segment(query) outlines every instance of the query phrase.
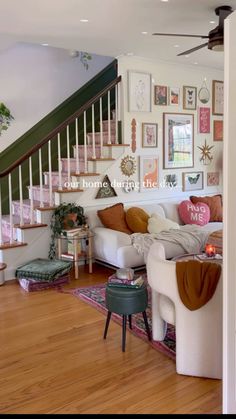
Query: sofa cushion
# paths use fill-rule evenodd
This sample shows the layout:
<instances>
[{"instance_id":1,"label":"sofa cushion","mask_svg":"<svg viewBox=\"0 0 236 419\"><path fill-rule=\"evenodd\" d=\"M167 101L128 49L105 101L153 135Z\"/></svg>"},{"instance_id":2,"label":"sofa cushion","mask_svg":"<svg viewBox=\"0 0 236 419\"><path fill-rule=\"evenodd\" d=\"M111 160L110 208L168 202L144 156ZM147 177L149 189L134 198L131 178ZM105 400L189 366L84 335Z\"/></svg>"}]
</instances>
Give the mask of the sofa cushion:
<instances>
[{"instance_id":1,"label":"sofa cushion","mask_svg":"<svg viewBox=\"0 0 236 419\"><path fill-rule=\"evenodd\" d=\"M132 232L129 228L126 222L125 213L123 203L119 203L101 210L97 210L97 214L101 221L104 226L111 229L129 234L133 233Z\"/></svg>"},{"instance_id":2,"label":"sofa cushion","mask_svg":"<svg viewBox=\"0 0 236 419\"><path fill-rule=\"evenodd\" d=\"M134 233L147 233L147 228L149 216L142 208L136 207L130 207L126 212L126 221L129 229Z\"/></svg>"},{"instance_id":3,"label":"sofa cushion","mask_svg":"<svg viewBox=\"0 0 236 419\"><path fill-rule=\"evenodd\" d=\"M166 218L161 217L159 214L153 213L151 216L148 220L148 225L147 229L149 233L154 233L152 234L158 233L162 232L161 231L173 229L178 229L180 228L179 224L178 224L173 221Z\"/></svg>"},{"instance_id":4,"label":"sofa cushion","mask_svg":"<svg viewBox=\"0 0 236 419\"><path fill-rule=\"evenodd\" d=\"M181 202L178 209L179 209L179 213L182 220L185 224L194 224L202 226L206 225L209 222L210 218L210 210L207 204L201 202L194 204L190 201L186 200Z\"/></svg>"},{"instance_id":5,"label":"sofa cushion","mask_svg":"<svg viewBox=\"0 0 236 419\"><path fill-rule=\"evenodd\" d=\"M191 202L195 204L200 202L208 205L210 209L210 222L222 222L223 212L222 199L222 195L218 194L220 195L210 196L201 197L195 196L190 196L190 198Z\"/></svg>"}]
</instances>

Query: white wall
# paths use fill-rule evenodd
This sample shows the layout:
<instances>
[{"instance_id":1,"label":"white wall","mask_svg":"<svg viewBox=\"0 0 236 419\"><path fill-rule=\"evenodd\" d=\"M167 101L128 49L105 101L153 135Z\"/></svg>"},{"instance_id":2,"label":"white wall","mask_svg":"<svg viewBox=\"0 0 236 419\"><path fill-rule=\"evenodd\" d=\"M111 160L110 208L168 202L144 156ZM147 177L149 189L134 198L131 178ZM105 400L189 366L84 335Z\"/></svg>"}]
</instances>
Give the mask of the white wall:
<instances>
[{"instance_id":1,"label":"white wall","mask_svg":"<svg viewBox=\"0 0 236 419\"><path fill-rule=\"evenodd\" d=\"M224 213L223 247L224 249L223 280L224 287L223 291L224 299L224 315L223 328L224 332L223 341L223 414L236 414L236 343L235 339L236 329L236 284L235 280L236 274L236 260L235 253L236 231L236 219L235 215L236 211L235 178L236 144L235 137L236 129L235 106L236 88L236 45L235 41L236 35L236 11L225 21L225 110L224 135L225 139L224 144L224 203L223 201Z\"/></svg>"},{"instance_id":2,"label":"white wall","mask_svg":"<svg viewBox=\"0 0 236 419\"><path fill-rule=\"evenodd\" d=\"M113 60L113 58L96 55L92 55L92 59L89 63L89 68L87 71L80 61L80 57L71 57L68 50L31 44L24 44L22 43L0 52L0 102L3 102L10 110L15 119L7 131L0 136L0 152L6 148L61 103L88 81Z\"/></svg>"},{"instance_id":3,"label":"white wall","mask_svg":"<svg viewBox=\"0 0 236 419\"><path fill-rule=\"evenodd\" d=\"M194 195L211 194L222 192L222 159L223 143L218 141L213 141L213 119L222 119L221 116L211 116L211 134L198 134L198 124L197 111L183 111L182 102L183 97L182 92L183 85L191 86L195 86L200 89L205 78L208 87L211 93L212 87L212 80L223 80L223 72L212 69L202 68L198 68L197 66L177 65L134 57L129 57L125 56L118 59L118 69L123 81L123 106L124 113L123 117L124 129L124 142L131 142L131 122L134 117L137 123L137 149L135 156L137 159L137 166L139 166L139 155L157 155L159 158L159 177L161 182L166 174L176 173L178 176L178 187L173 190L160 188L154 192L133 193L128 194L122 193L122 199L126 198L136 200L159 199L183 195L182 191L182 172L199 171L204 171L204 190L190 192ZM194 168L182 169L163 169L163 112L194 113ZM128 112L128 100L127 71L132 70L151 73L152 77L152 112ZM158 84L173 87L179 87L181 94L181 106L160 106L154 105L154 85ZM142 122L150 122L158 124L158 148L142 148ZM210 146L213 145L213 160L210 165L204 166L200 161L200 151L198 147L204 144L205 138ZM207 172L220 172L220 183L219 187L207 186ZM212 107L212 96L205 106L198 99L197 106L201 106ZM116 177L121 178L121 171L117 167ZM139 181L139 169L136 175L131 178ZM125 154L134 155L129 148ZM189 192L183 194L187 196L191 195Z\"/></svg>"}]
</instances>

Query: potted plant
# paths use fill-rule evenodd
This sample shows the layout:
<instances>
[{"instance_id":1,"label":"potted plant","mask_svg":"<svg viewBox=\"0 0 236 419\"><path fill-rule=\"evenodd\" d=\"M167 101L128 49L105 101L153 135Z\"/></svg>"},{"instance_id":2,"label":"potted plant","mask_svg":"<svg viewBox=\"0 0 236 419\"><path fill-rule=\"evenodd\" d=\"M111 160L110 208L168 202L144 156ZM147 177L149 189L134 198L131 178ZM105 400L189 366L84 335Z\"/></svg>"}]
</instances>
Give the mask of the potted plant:
<instances>
[{"instance_id":1,"label":"potted plant","mask_svg":"<svg viewBox=\"0 0 236 419\"><path fill-rule=\"evenodd\" d=\"M62 235L66 236L67 234L66 230L67 230L82 226L86 224L86 218L84 214L84 210L83 207L79 206L75 203L62 203L55 209L52 215L51 222L50 226L52 231L51 237L51 241L49 251L49 258L51 259L55 258L56 254L56 237Z\"/></svg>"},{"instance_id":2,"label":"potted plant","mask_svg":"<svg viewBox=\"0 0 236 419\"><path fill-rule=\"evenodd\" d=\"M7 130L11 122L14 118L11 114L10 110L1 102L0 105L0 137L3 130Z\"/></svg>"}]
</instances>

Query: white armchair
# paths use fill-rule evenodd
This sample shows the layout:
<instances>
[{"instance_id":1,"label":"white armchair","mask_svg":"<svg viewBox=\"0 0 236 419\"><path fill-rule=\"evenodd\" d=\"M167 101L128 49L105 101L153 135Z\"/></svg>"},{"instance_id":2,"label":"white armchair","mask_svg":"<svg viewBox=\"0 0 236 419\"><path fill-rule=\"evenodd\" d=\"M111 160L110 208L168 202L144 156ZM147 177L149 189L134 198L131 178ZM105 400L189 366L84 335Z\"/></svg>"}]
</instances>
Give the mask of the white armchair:
<instances>
[{"instance_id":1,"label":"white armchair","mask_svg":"<svg viewBox=\"0 0 236 419\"><path fill-rule=\"evenodd\" d=\"M152 290L152 327L153 339L157 341L164 340L167 323L175 325L176 335L176 370L179 374L219 379L222 378L222 276L219 281L213 297L203 306L199 310L190 311L182 302L179 295L176 276L176 262L165 260L165 253L163 245L159 243L156 243L151 246L147 260L147 272L148 282Z\"/></svg>"}]
</instances>

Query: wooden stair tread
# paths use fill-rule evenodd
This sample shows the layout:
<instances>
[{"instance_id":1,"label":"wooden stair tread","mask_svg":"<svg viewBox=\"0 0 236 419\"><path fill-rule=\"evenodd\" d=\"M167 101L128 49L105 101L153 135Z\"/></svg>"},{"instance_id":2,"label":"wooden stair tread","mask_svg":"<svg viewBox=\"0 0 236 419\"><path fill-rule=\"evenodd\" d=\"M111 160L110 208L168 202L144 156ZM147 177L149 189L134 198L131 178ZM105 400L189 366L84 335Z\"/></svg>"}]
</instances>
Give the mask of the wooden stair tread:
<instances>
[{"instance_id":1,"label":"wooden stair tread","mask_svg":"<svg viewBox=\"0 0 236 419\"><path fill-rule=\"evenodd\" d=\"M98 158L94 159L92 158L88 158L88 161L113 161L117 159L114 158Z\"/></svg>"},{"instance_id":2,"label":"wooden stair tread","mask_svg":"<svg viewBox=\"0 0 236 419\"><path fill-rule=\"evenodd\" d=\"M115 144L111 143L113 144L104 144L103 147L107 146L108 147L112 147L110 146L117 147L127 147L131 145L126 143L127 144Z\"/></svg>"},{"instance_id":3,"label":"wooden stair tread","mask_svg":"<svg viewBox=\"0 0 236 419\"><path fill-rule=\"evenodd\" d=\"M15 224L14 227L24 230L27 229L36 228L45 227L49 226L47 224L39 223L29 224L31 223L25 223L24 225L20 226L20 224Z\"/></svg>"},{"instance_id":4,"label":"wooden stair tread","mask_svg":"<svg viewBox=\"0 0 236 419\"><path fill-rule=\"evenodd\" d=\"M86 172L80 172L78 175L76 172L72 172L71 175L72 176L79 176L77 177L82 176L80 177L85 176L100 176L100 173L92 172L88 172L84 173Z\"/></svg>"},{"instance_id":5,"label":"wooden stair tread","mask_svg":"<svg viewBox=\"0 0 236 419\"><path fill-rule=\"evenodd\" d=\"M55 192L59 193L63 193L78 192L84 192L84 190L79 188L75 188L67 189L69 188L64 188L61 190L57 189Z\"/></svg>"},{"instance_id":6,"label":"wooden stair tread","mask_svg":"<svg viewBox=\"0 0 236 419\"><path fill-rule=\"evenodd\" d=\"M4 263L0 263L0 271L5 270L7 267L8 266Z\"/></svg>"},{"instance_id":7,"label":"wooden stair tread","mask_svg":"<svg viewBox=\"0 0 236 419\"><path fill-rule=\"evenodd\" d=\"M53 210L57 207L55 206L49 206L48 203L45 202L44 205L44 207L40 207L40 202L35 200L33 202L33 209L36 210L45 211L49 210ZM24 201L23 199L23 206L30 207L31 204L29 199L25 199ZM15 200L14 202L13 200L13 204L15 203L19 203L20 201Z\"/></svg>"},{"instance_id":8,"label":"wooden stair tread","mask_svg":"<svg viewBox=\"0 0 236 419\"><path fill-rule=\"evenodd\" d=\"M3 250L13 248L25 246L27 246L27 243L25 243L14 241L16 242L10 243L11 242L6 242L1 245L0 246L0 250Z\"/></svg>"}]
</instances>

